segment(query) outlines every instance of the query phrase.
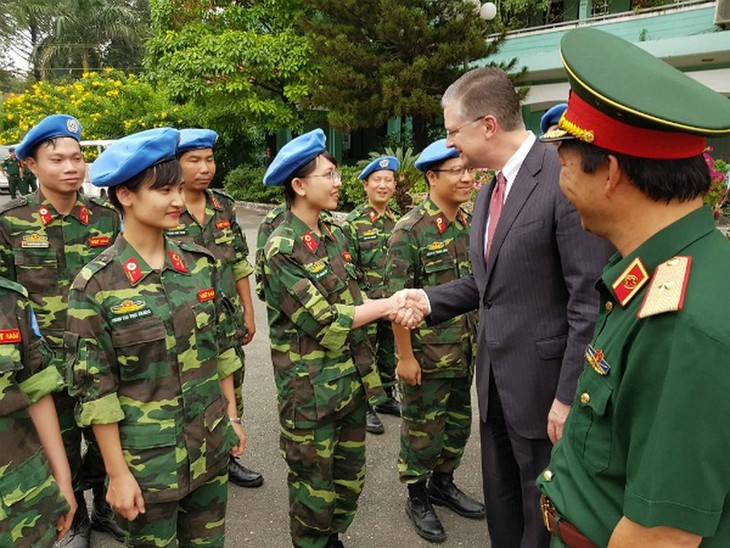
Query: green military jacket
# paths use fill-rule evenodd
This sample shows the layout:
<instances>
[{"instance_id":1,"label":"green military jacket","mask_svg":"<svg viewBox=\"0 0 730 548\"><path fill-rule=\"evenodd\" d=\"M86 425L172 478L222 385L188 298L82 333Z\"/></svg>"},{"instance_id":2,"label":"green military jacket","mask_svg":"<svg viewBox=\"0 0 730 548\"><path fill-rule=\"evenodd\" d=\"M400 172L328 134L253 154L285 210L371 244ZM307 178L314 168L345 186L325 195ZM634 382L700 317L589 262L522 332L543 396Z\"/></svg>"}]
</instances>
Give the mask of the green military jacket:
<instances>
[{"instance_id":1,"label":"green military jacket","mask_svg":"<svg viewBox=\"0 0 730 548\"><path fill-rule=\"evenodd\" d=\"M425 288L447 283L472 273L469 255L469 214L460 209L454 222L450 222L429 197L423 203L406 214L396 225L389 242L385 268L386 290L391 294L403 288ZM470 312L434 326L423 325L411 331L411 337L414 355L420 364L423 374L435 377L452 377L470 374L475 353L476 312Z\"/></svg>"},{"instance_id":2,"label":"green military jacket","mask_svg":"<svg viewBox=\"0 0 730 548\"><path fill-rule=\"evenodd\" d=\"M263 286L268 310L274 372L278 395L280 420L288 428L311 428L325 421L350 412L365 397L376 403L385 399L382 386L365 328L352 329L355 307L363 302L357 282L357 274L339 227L320 220L321 237L312 233L304 223L288 211L281 222L268 239L263 267Z\"/></svg>"},{"instance_id":3,"label":"green military jacket","mask_svg":"<svg viewBox=\"0 0 730 548\"><path fill-rule=\"evenodd\" d=\"M702 547L730 547L730 366L730 326L727 313L730 306L730 245L715 228L710 208L702 207L662 230L625 258L614 254L596 285L601 297L601 307L592 342L586 350L584 367L562 437L553 450L551 462L538 480L539 489L552 500L560 514L599 546L605 546L622 515L644 527L665 526L681 529L704 537Z\"/></svg>"},{"instance_id":4,"label":"green military jacket","mask_svg":"<svg viewBox=\"0 0 730 548\"><path fill-rule=\"evenodd\" d=\"M7 157L1 163L2 167L9 177L20 178L21 165L20 160Z\"/></svg>"},{"instance_id":5,"label":"green military jacket","mask_svg":"<svg viewBox=\"0 0 730 548\"><path fill-rule=\"evenodd\" d=\"M254 271L248 260L249 251L245 237L238 223L235 210L235 199L218 190L205 190L206 201L204 224L200 225L190 212L186 210L181 216L179 226L165 232L168 236L177 241L195 243L207 249L216 258L215 272L219 278L218 282L228 312L227 317L231 321L224 329L225 335L220 342L221 352L236 346L240 346L240 342L246 331L243 315L243 306L236 285L237 281L248 276Z\"/></svg>"},{"instance_id":6,"label":"green military jacket","mask_svg":"<svg viewBox=\"0 0 730 548\"><path fill-rule=\"evenodd\" d=\"M43 333L52 349L61 350L63 343L63 335L66 325L66 311L69 287L81 268L113 243L119 231L120 218L115 209L105 201L78 194L77 201L69 215L59 215L40 190L12 201L0 208L0 275L22 284L27 290Z\"/></svg>"},{"instance_id":7,"label":"green military jacket","mask_svg":"<svg viewBox=\"0 0 730 548\"><path fill-rule=\"evenodd\" d=\"M286 204L279 204L267 213L259 226L257 233L257 245L255 259L255 265L256 293L258 298L263 301L265 300L263 285L263 267L265 260L265 247L269 237L276 227L280 224L284 217L284 215L288 210Z\"/></svg>"},{"instance_id":8,"label":"green military jacket","mask_svg":"<svg viewBox=\"0 0 730 548\"><path fill-rule=\"evenodd\" d=\"M348 248L352 256L353 261L360 271L364 282L362 288L370 298L380 298L385 296L384 273L387 243L398 219L398 215L389 206L381 217L368 203L355 208L347 217L343 225L343 231L346 237Z\"/></svg>"},{"instance_id":9,"label":"green military jacket","mask_svg":"<svg viewBox=\"0 0 730 548\"><path fill-rule=\"evenodd\" d=\"M33 491L41 489L51 479L51 473L33 422L28 412L28 407L53 392L63 389L63 380L55 367L49 367L52 362L52 353L40 335L35 317L23 287L4 278L0 278L0 378L0 489L0 523L6 518L3 510L24 499Z\"/></svg>"},{"instance_id":10,"label":"green military jacket","mask_svg":"<svg viewBox=\"0 0 730 548\"><path fill-rule=\"evenodd\" d=\"M128 467L138 482L148 503L179 500L216 474L227 461L235 436L228 419L227 405L220 388L220 379L234 372L218 369L218 343L219 293L215 287L214 262L209 252L196 245L166 240L167 261L161 271L152 270L121 235L112 247L82 269L70 290L66 342L73 379L71 393L78 399L76 414L78 425L118 423L123 451Z\"/></svg>"}]
</instances>

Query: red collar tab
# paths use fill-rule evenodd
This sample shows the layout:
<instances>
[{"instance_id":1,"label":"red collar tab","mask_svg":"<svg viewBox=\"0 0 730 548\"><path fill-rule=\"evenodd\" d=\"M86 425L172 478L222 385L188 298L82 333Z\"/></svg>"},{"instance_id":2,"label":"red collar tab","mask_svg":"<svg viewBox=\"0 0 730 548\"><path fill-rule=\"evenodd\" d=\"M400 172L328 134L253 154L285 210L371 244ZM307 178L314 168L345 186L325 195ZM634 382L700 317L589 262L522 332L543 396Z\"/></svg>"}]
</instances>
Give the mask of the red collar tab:
<instances>
[{"instance_id":1,"label":"red collar tab","mask_svg":"<svg viewBox=\"0 0 730 548\"><path fill-rule=\"evenodd\" d=\"M378 218L378 216L377 212L373 209L371 209L369 213L369 215L371 222L375 222Z\"/></svg>"},{"instance_id":2,"label":"red collar tab","mask_svg":"<svg viewBox=\"0 0 730 548\"><path fill-rule=\"evenodd\" d=\"M440 234L441 234L445 231L448 226L448 222L443 213L440 213L434 217L434 221Z\"/></svg>"},{"instance_id":3,"label":"red collar tab","mask_svg":"<svg viewBox=\"0 0 730 548\"><path fill-rule=\"evenodd\" d=\"M82 224L87 225L89 224L89 210L86 206L81 206L79 210L79 218L82 223Z\"/></svg>"},{"instance_id":4,"label":"red collar tab","mask_svg":"<svg viewBox=\"0 0 730 548\"><path fill-rule=\"evenodd\" d=\"M123 265L125 273L129 281L132 285L136 284L142 277L143 275L135 257L131 257L131 258L124 262Z\"/></svg>"},{"instance_id":5,"label":"red collar tab","mask_svg":"<svg viewBox=\"0 0 730 548\"><path fill-rule=\"evenodd\" d=\"M48 207L44 205L39 208L38 213L41 221L44 225L48 225L52 221L53 217Z\"/></svg>"},{"instance_id":6,"label":"red collar tab","mask_svg":"<svg viewBox=\"0 0 730 548\"><path fill-rule=\"evenodd\" d=\"M302 240L307 248L311 253L315 252L318 246L317 240L309 230L302 236Z\"/></svg>"},{"instance_id":7,"label":"red collar tab","mask_svg":"<svg viewBox=\"0 0 730 548\"><path fill-rule=\"evenodd\" d=\"M644 285L648 282L650 278L641 260L637 256L629 265L617 279L613 282L612 287L617 298L621 306L625 307Z\"/></svg>"},{"instance_id":8,"label":"red collar tab","mask_svg":"<svg viewBox=\"0 0 730 548\"><path fill-rule=\"evenodd\" d=\"M223 209L220 203L215 196L216 195L211 194L210 196L211 200L211 203L216 210L221 210Z\"/></svg>"},{"instance_id":9,"label":"red collar tab","mask_svg":"<svg viewBox=\"0 0 730 548\"><path fill-rule=\"evenodd\" d=\"M173 251L168 251L168 255L171 261L172 265L178 272L187 273L188 271L179 254Z\"/></svg>"},{"instance_id":10,"label":"red collar tab","mask_svg":"<svg viewBox=\"0 0 730 548\"><path fill-rule=\"evenodd\" d=\"M684 133L647 129L624 123L603 113L582 99L576 93L570 92L568 107L558 123L559 128L580 140L611 151L636 157L651 159L677 159L688 158L702 154L707 146L707 137Z\"/></svg>"}]
</instances>

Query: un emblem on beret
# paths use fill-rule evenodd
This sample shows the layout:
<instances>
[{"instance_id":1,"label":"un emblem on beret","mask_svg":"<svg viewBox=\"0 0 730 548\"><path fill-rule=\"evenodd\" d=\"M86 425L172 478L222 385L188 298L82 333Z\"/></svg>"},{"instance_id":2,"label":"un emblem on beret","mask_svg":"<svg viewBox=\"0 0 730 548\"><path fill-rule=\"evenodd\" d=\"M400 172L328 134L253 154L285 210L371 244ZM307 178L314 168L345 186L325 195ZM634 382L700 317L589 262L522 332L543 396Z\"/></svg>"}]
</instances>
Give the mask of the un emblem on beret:
<instances>
[{"instance_id":1,"label":"un emblem on beret","mask_svg":"<svg viewBox=\"0 0 730 548\"><path fill-rule=\"evenodd\" d=\"M69 118L66 122L66 126L68 131L72 133L77 133L79 129L79 123L77 119L73 118Z\"/></svg>"},{"instance_id":2,"label":"un emblem on beret","mask_svg":"<svg viewBox=\"0 0 730 548\"><path fill-rule=\"evenodd\" d=\"M379 163L379 167L383 168L387 168L389 164L389 160L385 159L381 159Z\"/></svg>"}]
</instances>

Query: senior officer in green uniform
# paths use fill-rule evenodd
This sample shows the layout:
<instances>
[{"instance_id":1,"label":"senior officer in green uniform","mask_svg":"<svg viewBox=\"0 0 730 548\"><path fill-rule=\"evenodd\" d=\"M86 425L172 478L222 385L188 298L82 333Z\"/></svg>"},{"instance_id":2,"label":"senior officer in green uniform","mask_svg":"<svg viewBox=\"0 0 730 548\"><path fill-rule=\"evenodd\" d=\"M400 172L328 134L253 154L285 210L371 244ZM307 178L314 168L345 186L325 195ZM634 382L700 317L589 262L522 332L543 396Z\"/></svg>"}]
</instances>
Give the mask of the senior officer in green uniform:
<instances>
[{"instance_id":1,"label":"senior officer in green uniform","mask_svg":"<svg viewBox=\"0 0 730 548\"><path fill-rule=\"evenodd\" d=\"M63 390L65 383L52 363L53 355L40 334L36 318L23 287L0 276L0 399L0 546L25 548L33 546L50 547L68 532L77 506L71 483L71 474L51 393Z\"/></svg>"},{"instance_id":2,"label":"senior officer in green uniform","mask_svg":"<svg viewBox=\"0 0 730 548\"><path fill-rule=\"evenodd\" d=\"M371 300L364 304L357 282L357 273L339 228L322 220L321 210L336 208L341 179L334 158L326 152L324 131L317 129L296 138L282 148L266 172L264 185L284 186L284 193L289 210L268 239L263 267L263 286L269 318L272 358L279 405L281 452L289 467L288 479L292 541L295 546L316 548L344 546L338 535L344 533L354 518L365 475L365 415L367 404L383 401L384 393L367 335L366 324L384 317L393 318L398 314L397 298Z\"/></svg>"},{"instance_id":3,"label":"senior officer in green uniform","mask_svg":"<svg viewBox=\"0 0 730 548\"><path fill-rule=\"evenodd\" d=\"M362 278L361 288L368 298L380 298L386 295L383 279L387 243L399 216L387 203L394 194L396 182L395 173L401 165L396 157L384 156L374 160L364 168L357 178L362 181L368 199L367 203L356 207L347 217L342 226L353 261L360 271ZM384 403L368 410L366 418L366 430L374 434L382 434L385 427L375 411L400 417L400 406L393 393L396 384L395 371L395 352L392 328L389 322L379 321L369 325L368 329L387 399Z\"/></svg>"},{"instance_id":4,"label":"senior officer in green uniform","mask_svg":"<svg viewBox=\"0 0 730 548\"><path fill-rule=\"evenodd\" d=\"M110 249L85 266L75 279L70 294L66 341L72 366L78 423L93 428L109 475L108 499L121 518L129 546L224 546L228 456L242 454L245 438L236 409L233 375L240 362L220 362L218 344L226 315L211 253L200 246L183 242L179 244L164 236L164 230L176 227L184 207L181 172L176 156L179 131L161 127L128 136L109 146L94 163L89 173L93 185L109 187L110 201L123 212L124 232Z\"/></svg>"},{"instance_id":5,"label":"senior officer in green uniform","mask_svg":"<svg viewBox=\"0 0 730 548\"><path fill-rule=\"evenodd\" d=\"M481 519L486 515L484 505L463 493L454 483L453 476L461 461L471 430L471 390L475 349L476 313L470 312L433 327L423 325L410 332L399 325L393 325L398 354L397 370L402 398L401 448L398 463L400 481L408 486L407 513L419 535L432 542L442 542L447 535L431 503L445 506L465 517ZM425 148L416 161L416 167L423 172L429 187L429 198L398 221L388 246L385 274L387 291L393 293L404 288L425 288L449 282L472 273L469 258L469 214L460 206L471 198L475 171L465 168L457 150L446 146L446 139L441 139Z\"/></svg>"},{"instance_id":6,"label":"senior officer in green uniform","mask_svg":"<svg viewBox=\"0 0 730 548\"><path fill-rule=\"evenodd\" d=\"M730 135L730 101L635 46L594 28L568 31L561 43L561 54L572 86L567 110L559 121L559 128L542 138L560 143L561 189L576 207L586 229L611 241L617 249L596 285L602 304L593 339L585 352L585 364L562 438L554 449L550 463L538 480L543 514L556 546L730 546L730 369L726 366L730 347L729 303L730 245L715 228L711 212L701 201L711 182L703 156L707 136Z\"/></svg>"},{"instance_id":7,"label":"senior officer in green uniform","mask_svg":"<svg viewBox=\"0 0 730 548\"><path fill-rule=\"evenodd\" d=\"M184 180L183 189L186 207L180 218L179 225L165 233L174 240L199 244L209 250L216 259L216 273L220 278L220 285L229 308L228 317L231 321L219 343L221 361L240 364L234 376L234 382L238 415L243 416L244 406L242 392L245 362L242 346L251 342L255 333L254 312L249 277L254 271L248 260L249 251L245 237L237 221L234 198L220 191L208 188L216 172L216 167L213 149L217 140L217 133L208 129L182 129L177 153ZM229 465L229 481L242 487L260 487L263 483L263 475L244 466L232 456Z\"/></svg>"},{"instance_id":8,"label":"senior officer in green uniform","mask_svg":"<svg viewBox=\"0 0 730 548\"><path fill-rule=\"evenodd\" d=\"M12 199L16 198L18 194L23 195L28 194L28 188L25 183L24 174L22 163L17 157L15 153L15 148L11 147L9 150L9 156L4 159L0 164L2 170L8 181L10 195Z\"/></svg>"},{"instance_id":9,"label":"senior officer in green uniform","mask_svg":"<svg viewBox=\"0 0 730 548\"><path fill-rule=\"evenodd\" d=\"M74 278L83 266L112 244L119 232L119 215L108 203L79 193L86 169L79 143L82 129L77 119L67 115L52 115L43 120L26 134L16 151L18 156L38 177L41 188L32 194L13 200L0 208L0 274L21 284L27 289L42 331L53 351L63 357L63 334L66 324L68 290ZM72 475L72 480L79 508L75 515L73 527L64 542L71 548L89 547L90 527L107 532L120 541L124 534L115 523L111 509L105 500L104 482L106 474L97 448L87 431L86 435L89 449L82 458L82 433L74 419L74 400L64 391L53 394ZM90 486L94 492L93 509L90 523L83 493ZM58 360L61 374L65 379L64 360Z\"/></svg>"}]
</instances>

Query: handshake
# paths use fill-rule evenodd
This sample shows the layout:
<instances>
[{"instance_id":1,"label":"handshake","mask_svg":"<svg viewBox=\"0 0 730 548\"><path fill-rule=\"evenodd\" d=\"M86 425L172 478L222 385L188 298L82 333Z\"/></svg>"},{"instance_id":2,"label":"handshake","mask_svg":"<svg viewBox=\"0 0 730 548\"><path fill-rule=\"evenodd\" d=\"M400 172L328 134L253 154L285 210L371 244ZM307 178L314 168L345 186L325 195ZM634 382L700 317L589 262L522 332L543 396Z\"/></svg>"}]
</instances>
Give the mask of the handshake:
<instances>
[{"instance_id":1,"label":"handshake","mask_svg":"<svg viewBox=\"0 0 730 548\"><path fill-rule=\"evenodd\" d=\"M389 306L388 308L387 319L402 326L407 329L412 329L416 328L430 311L430 307L424 291L419 289L404 289L395 293L387 299Z\"/></svg>"}]
</instances>

